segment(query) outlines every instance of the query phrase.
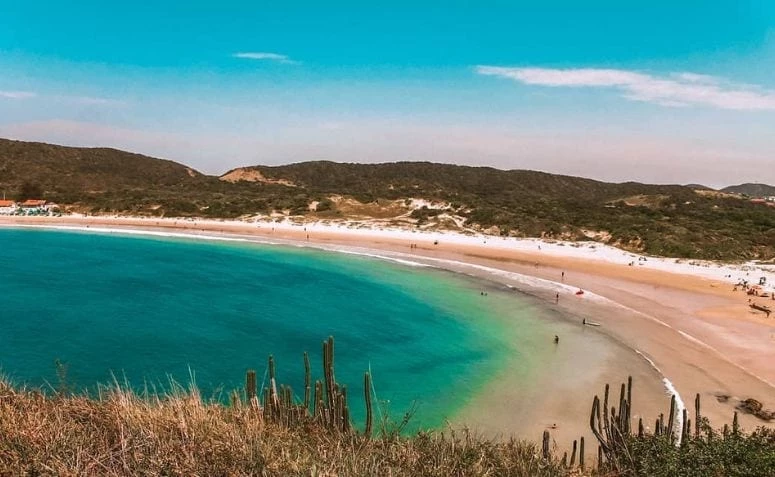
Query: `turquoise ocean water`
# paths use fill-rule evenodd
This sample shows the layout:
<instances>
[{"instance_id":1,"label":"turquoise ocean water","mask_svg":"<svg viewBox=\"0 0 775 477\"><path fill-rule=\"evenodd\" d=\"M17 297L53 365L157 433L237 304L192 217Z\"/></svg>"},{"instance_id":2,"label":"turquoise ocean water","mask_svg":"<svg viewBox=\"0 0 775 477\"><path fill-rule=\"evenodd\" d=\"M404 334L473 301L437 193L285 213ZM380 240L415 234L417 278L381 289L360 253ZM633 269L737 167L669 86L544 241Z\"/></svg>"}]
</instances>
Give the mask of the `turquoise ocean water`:
<instances>
[{"instance_id":1,"label":"turquoise ocean water","mask_svg":"<svg viewBox=\"0 0 775 477\"><path fill-rule=\"evenodd\" d=\"M505 291L491 290L486 298L480 295L483 284L462 276L429 268L412 267L371 258L303 248L220 241L26 229L0 229L0 272L4 277L0 295L0 370L16 383L57 386L55 359L66 364L68 384L78 390L94 390L97 383L110 383L113 375L139 389L147 383L165 389L170 376L185 385L193 376L204 397L225 399L232 389L242 388L245 369L256 368L261 383L269 353L276 357L279 382L292 385L296 394L303 394L303 351L310 351L314 377L320 377L320 344L328 335L335 335L337 380L349 385L354 417L362 414L363 372L371 367L379 401L389 401L390 413L399 419L414 401L418 405L414 426L438 426L509 362L528 363L532 351L519 345L521 336L526 344L537 324L515 325L515 320L529 320L520 310L531 306Z\"/></svg>"}]
</instances>

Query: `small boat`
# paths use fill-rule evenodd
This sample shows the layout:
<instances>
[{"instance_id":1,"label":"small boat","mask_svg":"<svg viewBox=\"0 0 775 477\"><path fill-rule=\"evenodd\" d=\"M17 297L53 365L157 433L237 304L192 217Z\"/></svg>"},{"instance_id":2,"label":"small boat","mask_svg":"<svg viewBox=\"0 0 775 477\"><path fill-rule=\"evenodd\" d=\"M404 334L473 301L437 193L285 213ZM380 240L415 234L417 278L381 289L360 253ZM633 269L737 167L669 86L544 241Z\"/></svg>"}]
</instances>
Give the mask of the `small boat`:
<instances>
[{"instance_id":1,"label":"small boat","mask_svg":"<svg viewBox=\"0 0 775 477\"><path fill-rule=\"evenodd\" d=\"M601 326L601 324L596 322L585 321L587 322L583 323L588 326Z\"/></svg>"},{"instance_id":2,"label":"small boat","mask_svg":"<svg viewBox=\"0 0 775 477\"><path fill-rule=\"evenodd\" d=\"M584 291L580 289L576 292L575 291L575 295L580 296L584 294Z\"/></svg>"}]
</instances>

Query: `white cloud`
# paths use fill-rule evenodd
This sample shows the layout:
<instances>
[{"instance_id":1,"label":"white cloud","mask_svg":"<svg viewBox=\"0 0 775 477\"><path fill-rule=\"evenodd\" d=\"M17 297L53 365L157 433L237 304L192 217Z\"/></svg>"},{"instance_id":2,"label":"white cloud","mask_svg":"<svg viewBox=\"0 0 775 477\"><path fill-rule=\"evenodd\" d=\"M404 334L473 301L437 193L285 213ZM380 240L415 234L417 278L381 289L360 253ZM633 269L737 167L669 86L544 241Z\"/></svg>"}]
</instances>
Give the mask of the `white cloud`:
<instances>
[{"instance_id":1,"label":"white cloud","mask_svg":"<svg viewBox=\"0 0 775 477\"><path fill-rule=\"evenodd\" d=\"M35 98L41 98L81 105L102 106L116 106L127 105L126 101L99 97L85 96L55 95L47 95L49 94L38 95L37 93L24 91L8 91L0 90L0 98L20 100Z\"/></svg>"},{"instance_id":2,"label":"white cloud","mask_svg":"<svg viewBox=\"0 0 775 477\"><path fill-rule=\"evenodd\" d=\"M0 90L0 98L15 99L27 99L32 98L37 96L34 92L18 91L4 91Z\"/></svg>"},{"instance_id":3,"label":"white cloud","mask_svg":"<svg viewBox=\"0 0 775 477\"><path fill-rule=\"evenodd\" d=\"M62 96L61 100L77 104L91 106L123 106L127 104L126 101L100 97L80 96Z\"/></svg>"},{"instance_id":4,"label":"white cloud","mask_svg":"<svg viewBox=\"0 0 775 477\"><path fill-rule=\"evenodd\" d=\"M265 52L239 52L231 55L236 58L256 60L264 60L273 61L284 64L299 64L299 62L291 59L286 55L279 54L275 53Z\"/></svg>"},{"instance_id":5,"label":"white cloud","mask_svg":"<svg viewBox=\"0 0 775 477\"><path fill-rule=\"evenodd\" d=\"M662 77L634 71L610 69L581 68L575 69L522 68L487 66L477 66L476 70L478 74L508 78L525 84L555 87L586 87L607 88L618 90L624 98L636 101L648 102L671 107L694 106L706 106L731 110L775 110L775 91L749 85L733 83L717 77L684 72Z\"/></svg>"}]
</instances>

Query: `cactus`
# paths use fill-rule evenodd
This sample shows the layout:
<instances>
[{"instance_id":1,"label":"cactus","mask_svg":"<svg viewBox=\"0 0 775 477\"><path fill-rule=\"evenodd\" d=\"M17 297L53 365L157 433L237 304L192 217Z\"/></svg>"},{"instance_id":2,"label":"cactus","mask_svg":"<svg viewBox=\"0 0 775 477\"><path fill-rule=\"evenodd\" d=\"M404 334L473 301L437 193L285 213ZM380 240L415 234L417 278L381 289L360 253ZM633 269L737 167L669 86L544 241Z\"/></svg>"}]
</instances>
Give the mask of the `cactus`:
<instances>
[{"instance_id":1,"label":"cactus","mask_svg":"<svg viewBox=\"0 0 775 477\"><path fill-rule=\"evenodd\" d=\"M346 432L349 428L349 410L347 402L347 387L343 385L340 392L341 400L341 412L339 416L341 421L341 430Z\"/></svg>"},{"instance_id":2,"label":"cactus","mask_svg":"<svg viewBox=\"0 0 775 477\"><path fill-rule=\"evenodd\" d=\"M275 364L274 360L273 355L269 355L268 360L269 384L269 400L272 406L278 403L278 398L276 381L275 370Z\"/></svg>"},{"instance_id":3,"label":"cactus","mask_svg":"<svg viewBox=\"0 0 775 477\"><path fill-rule=\"evenodd\" d=\"M603 456L603 450L601 446L598 446L598 468L599 470L603 468L602 467L604 463Z\"/></svg>"},{"instance_id":4,"label":"cactus","mask_svg":"<svg viewBox=\"0 0 775 477\"><path fill-rule=\"evenodd\" d=\"M664 415L663 413L660 413L659 419L659 423L660 435L664 435L665 434Z\"/></svg>"},{"instance_id":5,"label":"cactus","mask_svg":"<svg viewBox=\"0 0 775 477\"><path fill-rule=\"evenodd\" d=\"M577 451L577 441L575 440L574 439L572 447L572 451L570 461L570 467L572 468L575 464L576 457Z\"/></svg>"},{"instance_id":6,"label":"cactus","mask_svg":"<svg viewBox=\"0 0 775 477\"><path fill-rule=\"evenodd\" d=\"M606 452L608 452L607 443L606 437L602 435L602 430L600 420L600 401L597 395L594 397L590 419L590 427L593 433L600 443L600 445L606 447Z\"/></svg>"},{"instance_id":7,"label":"cactus","mask_svg":"<svg viewBox=\"0 0 775 477\"><path fill-rule=\"evenodd\" d=\"M329 409L334 409L335 403L335 381L333 373L333 337L329 337L329 339L323 343L323 363L327 405Z\"/></svg>"},{"instance_id":8,"label":"cactus","mask_svg":"<svg viewBox=\"0 0 775 477\"><path fill-rule=\"evenodd\" d=\"M284 397L283 401L285 406L290 409L292 407L293 403L293 393L292 388L290 385L286 385L285 388Z\"/></svg>"},{"instance_id":9,"label":"cactus","mask_svg":"<svg viewBox=\"0 0 775 477\"><path fill-rule=\"evenodd\" d=\"M248 402L251 404L256 396L257 385L256 382L256 371L251 369L246 372L245 394Z\"/></svg>"},{"instance_id":10,"label":"cactus","mask_svg":"<svg viewBox=\"0 0 775 477\"><path fill-rule=\"evenodd\" d=\"M314 414L315 418L321 419L324 411L323 390L323 385L320 380L316 380L315 384L314 397Z\"/></svg>"},{"instance_id":11,"label":"cactus","mask_svg":"<svg viewBox=\"0 0 775 477\"><path fill-rule=\"evenodd\" d=\"M739 428L738 415L737 411L735 411L733 417L732 430L732 434L736 436L739 432Z\"/></svg>"},{"instance_id":12,"label":"cactus","mask_svg":"<svg viewBox=\"0 0 775 477\"><path fill-rule=\"evenodd\" d=\"M305 369L303 402L294 395L293 388L289 385L278 383L276 373L276 363L273 356L269 354L267 368L268 380L262 394L256 395L257 389L256 373L253 369L246 372L245 394L249 402L262 405L262 412L264 419L288 426L314 422L333 432L352 433L351 411L348 402L348 392L347 387L336 382L334 367L334 354L335 344L332 336L322 343L323 359L323 379L315 380L313 388L309 355L306 351L303 356ZM364 394L367 411L366 434L371 435L373 426L372 386L370 372L364 375ZM236 398L232 397L232 402L235 406L240 403L240 397L238 392Z\"/></svg>"},{"instance_id":13,"label":"cactus","mask_svg":"<svg viewBox=\"0 0 775 477\"><path fill-rule=\"evenodd\" d=\"M366 421L364 433L368 437L370 437L372 432L373 418L373 414L371 394L371 380L370 373L366 372L364 376L364 394L366 409Z\"/></svg>"},{"instance_id":14,"label":"cactus","mask_svg":"<svg viewBox=\"0 0 775 477\"><path fill-rule=\"evenodd\" d=\"M686 424L686 430L684 434L684 437L682 441L682 444L687 442L691 437L691 425L692 423L691 418L687 417Z\"/></svg>"},{"instance_id":15,"label":"cactus","mask_svg":"<svg viewBox=\"0 0 775 477\"><path fill-rule=\"evenodd\" d=\"M670 412L668 421L667 432L671 443L674 442L675 437L674 428L674 421L676 401L675 396L676 395L672 395L671 399Z\"/></svg>"},{"instance_id":16,"label":"cactus","mask_svg":"<svg viewBox=\"0 0 775 477\"><path fill-rule=\"evenodd\" d=\"M631 459L630 448L630 437L633 433L632 428L632 377L628 376L627 382L620 385L619 406L608 406L610 386L606 384L602 402L598 396L594 396L590 418L590 427L599 444L600 455L604 457L608 465L613 469L619 469ZM675 419L679 417L676 413L676 397L671 395L671 409L666 427L664 413L655 421L654 436L667 436L671 443L675 441L681 431L690 430L690 421L684 409L683 428L675 429ZM638 437L643 437L645 433L643 418L638 418ZM681 434L686 439L691 437L687 431ZM603 407L601 420L601 406Z\"/></svg>"},{"instance_id":17,"label":"cactus","mask_svg":"<svg viewBox=\"0 0 775 477\"><path fill-rule=\"evenodd\" d=\"M620 388L619 411L620 416L619 423L621 428L623 428L623 420L625 416L624 409L625 411L625 394L626 390L624 382L622 383Z\"/></svg>"},{"instance_id":18,"label":"cactus","mask_svg":"<svg viewBox=\"0 0 775 477\"><path fill-rule=\"evenodd\" d=\"M548 430L543 431L542 446L542 455L545 460L548 460L550 457L550 435Z\"/></svg>"},{"instance_id":19,"label":"cactus","mask_svg":"<svg viewBox=\"0 0 775 477\"><path fill-rule=\"evenodd\" d=\"M695 400L695 438L700 438L701 420L701 415L700 394L697 392Z\"/></svg>"},{"instance_id":20,"label":"cactus","mask_svg":"<svg viewBox=\"0 0 775 477\"><path fill-rule=\"evenodd\" d=\"M304 408L309 412L310 404L310 398L311 386L310 388L311 380L311 373L309 357L307 352L304 352L305 379L305 385Z\"/></svg>"},{"instance_id":21,"label":"cactus","mask_svg":"<svg viewBox=\"0 0 775 477\"><path fill-rule=\"evenodd\" d=\"M603 411L603 415L604 427L606 435L607 440L611 441L610 440L609 426L608 405L609 387L608 383L606 383L604 395Z\"/></svg>"}]
</instances>

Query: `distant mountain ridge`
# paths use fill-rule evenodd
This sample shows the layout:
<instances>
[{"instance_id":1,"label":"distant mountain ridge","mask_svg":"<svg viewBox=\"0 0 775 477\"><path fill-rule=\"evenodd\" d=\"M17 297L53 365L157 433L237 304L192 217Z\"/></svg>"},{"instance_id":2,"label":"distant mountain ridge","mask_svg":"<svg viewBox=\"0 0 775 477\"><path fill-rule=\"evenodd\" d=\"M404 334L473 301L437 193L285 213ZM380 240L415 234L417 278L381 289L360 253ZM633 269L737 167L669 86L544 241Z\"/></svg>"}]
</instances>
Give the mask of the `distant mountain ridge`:
<instances>
[{"instance_id":1,"label":"distant mountain ridge","mask_svg":"<svg viewBox=\"0 0 775 477\"><path fill-rule=\"evenodd\" d=\"M775 196L775 186L759 183L746 183L738 185L726 187L720 190L723 192L741 194L751 197L770 197Z\"/></svg>"},{"instance_id":2,"label":"distant mountain ridge","mask_svg":"<svg viewBox=\"0 0 775 477\"><path fill-rule=\"evenodd\" d=\"M695 190L705 190L712 191L717 190L710 187L700 184L686 184L685 186Z\"/></svg>"},{"instance_id":3,"label":"distant mountain ridge","mask_svg":"<svg viewBox=\"0 0 775 477\"><path fill-rule=\"evenodd\" d=\"M262 216L306 216L318 220L367 220L384 225L424 229L443 229L485 231L490 234L568 240L596 240L630 250L664 256L736 260L751 259L772 259L775 255L775 208L763 207L727 194L676 185L653 185L630 182L615 184L588 179L526 170L511 170L420 162L360 164L317 161L278 166L256 166L237 168L219 177L203 174L176 162L105 148L76 148L0 139L0 190L14 196L26 184L42 189L47 199L66 205L67 210L92 213L123 213L158 216L192 216L226 218Z\"/></svg>"}]
</instances>

